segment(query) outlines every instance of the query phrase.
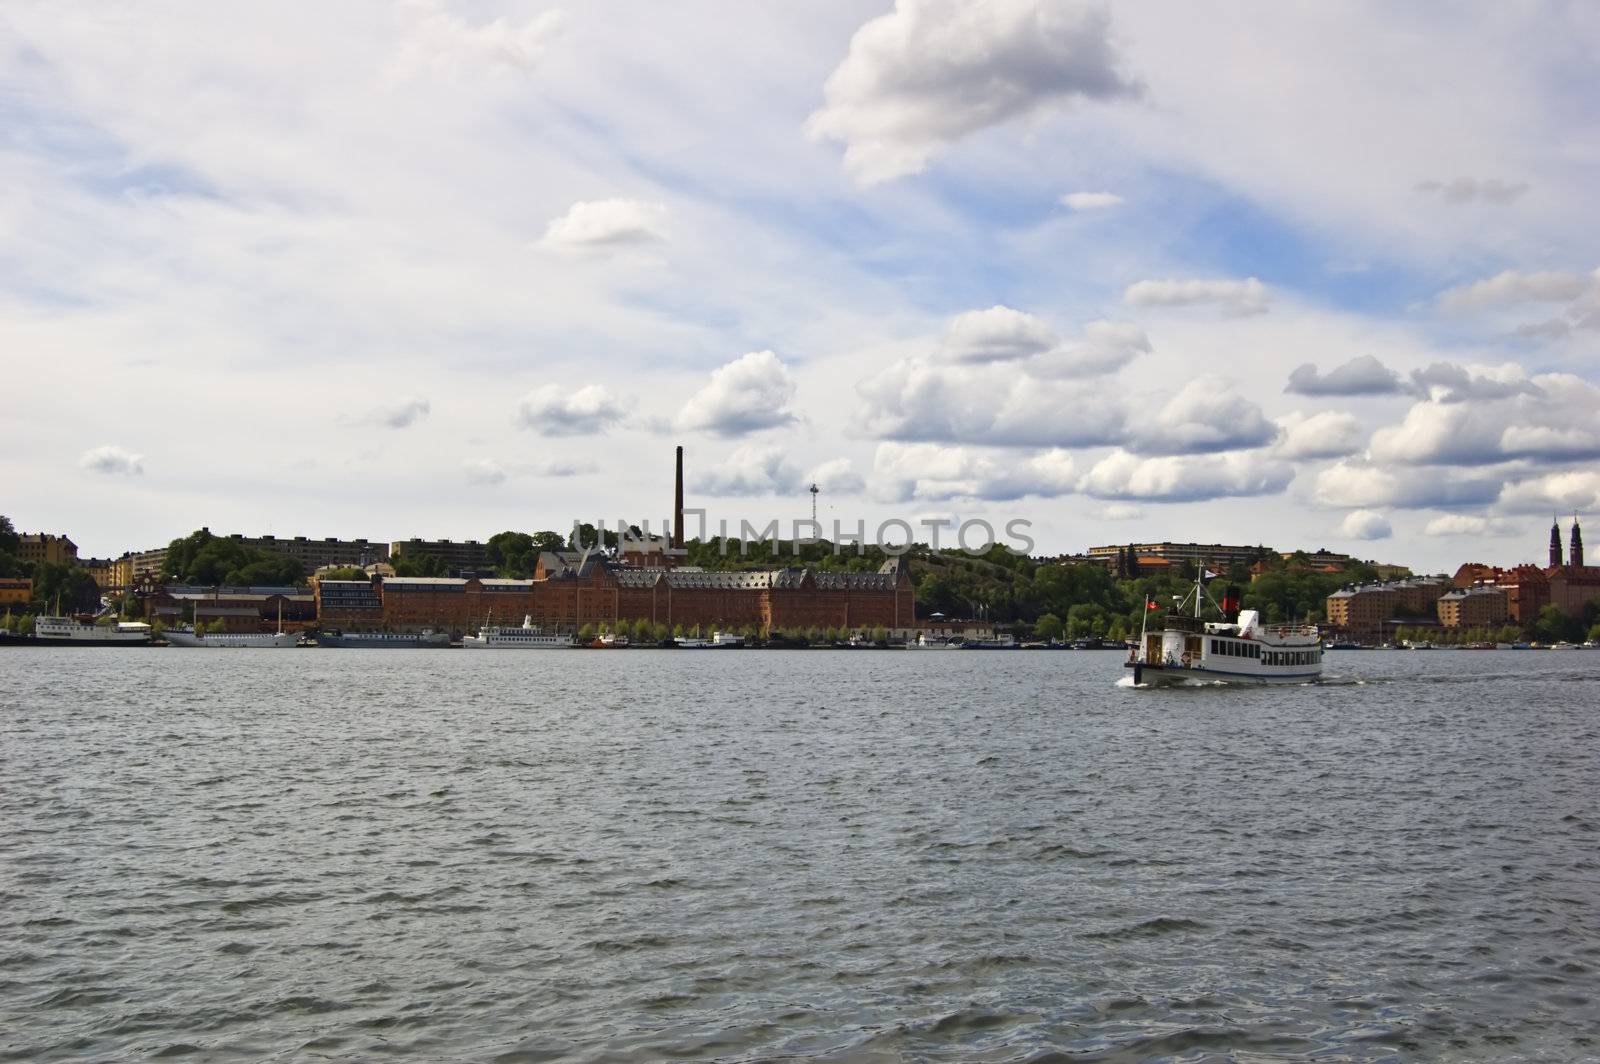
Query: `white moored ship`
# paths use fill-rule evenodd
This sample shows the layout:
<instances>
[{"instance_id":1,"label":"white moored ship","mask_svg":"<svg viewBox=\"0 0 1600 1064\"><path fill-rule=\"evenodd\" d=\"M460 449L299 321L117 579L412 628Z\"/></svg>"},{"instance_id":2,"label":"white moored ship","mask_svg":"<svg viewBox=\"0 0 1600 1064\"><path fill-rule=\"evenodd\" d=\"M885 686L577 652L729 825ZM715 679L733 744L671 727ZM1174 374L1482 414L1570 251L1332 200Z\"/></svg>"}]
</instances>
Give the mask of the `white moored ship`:
<instances>
[{"instance_id":1,"label":"white moored ship","mask_svg":"<svg viewBox=\"0 0 1600 1064\"><path fill-rule=\"evenodd\" d=\"M476 636L463 636L461 647L471 649L559 649L577 646L576 641L572 635L546 631L532 623L531 616L527 616L521 626L484 626Z\"/></svg>"},{"instance_id":2,"label":"white moored ship","mask_svg":"<svg viewBox=\"0 0 1600 1064\"><path fill-rule=\"evenodd\" d=\"M148 645L151 641L151 626L142 622L120 622L114 625L99 625L83 623L71 617L57 616L41 616L36 619L32 642L36 645L65 646L117 646Z\"/></svg>"},{"instance_id":3,"label":"white moored ship","mask_svg":"<svg viewBox=\"0 0 1600 1064\"><path fill-rule=\"evenodd\" d=\"M1318 680L1322 671L1323 649L1317 627L1310 625L1264 625L1257 610L1238 610L1237 592L1230 588L1219 611L1223 621L1203 621L1200 604L1207 598L1200 578L1196 580L1193 616L1184 615L1182 609L1188 600L1165 618L1159 630L1143 629L1139 645L1131 653L1126 667L1132 670L1136 686L1169 686L1199 682L1262 683L1304 683Z\"/></svg>"},{"instance_id":4,"label":"white moored ship","mask_svg":"<svg viewBox=\"0 0 1600 1064\"><path fill-rule=\"evenodd\" d=\"M268 633L198 633L192 629L168 629L163 635L170 645L182 647L237 648L291 648L295 646L298 638L297 634L288 632Z\"/></svg>"},{"instance_id":5,"label":"white moored ship","mask_svg":"<svg viewBox=\"0 0 1600 1064\"><path fill-rule=\"evenodd\" d=\"M282 611L280 602L278 618L278 630L274 633L237 633L217 632L207 633L192 627L171 629L165 632L164 637L170 646L213 648L294 648L298 639L297 633L285 632L282 625Z\"/></svg>"}]
</instances>

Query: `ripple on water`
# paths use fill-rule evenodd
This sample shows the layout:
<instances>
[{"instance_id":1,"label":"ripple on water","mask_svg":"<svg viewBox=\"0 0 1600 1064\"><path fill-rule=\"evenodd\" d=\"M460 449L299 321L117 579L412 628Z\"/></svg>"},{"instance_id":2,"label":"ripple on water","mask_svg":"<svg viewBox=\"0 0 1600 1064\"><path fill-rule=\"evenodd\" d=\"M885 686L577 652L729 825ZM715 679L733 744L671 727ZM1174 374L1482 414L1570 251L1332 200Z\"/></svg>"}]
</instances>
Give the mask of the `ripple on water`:
<instances>
[{"instance_id":1,"label":"ripple on water","mask_svg":"<svg viewBox=\"0 0 1600 1064\"><path fill-rule=\"evenodd\" d=\"M160 1059L794 1060L903 1061L1599 1059L1600 929L1597 913L1600 655L1353 655L1336 681L1300 689L1143 691L1124 686L1117 663L1093 654L931 655L873 653L470 655L440 652L241 654L11 650L0 655L8 725L0 743L0 1060Z\"/></svg>"}]
</instances>

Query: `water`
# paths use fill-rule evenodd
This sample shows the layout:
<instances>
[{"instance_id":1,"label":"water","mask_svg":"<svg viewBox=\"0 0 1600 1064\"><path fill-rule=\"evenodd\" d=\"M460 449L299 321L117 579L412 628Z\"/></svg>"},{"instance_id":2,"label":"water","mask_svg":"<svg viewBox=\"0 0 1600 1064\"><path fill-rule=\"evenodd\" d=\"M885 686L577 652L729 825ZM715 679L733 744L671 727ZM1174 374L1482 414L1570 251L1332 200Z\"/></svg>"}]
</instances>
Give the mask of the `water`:
<instances>
[{"instance_id":1,"label":"water","mask_svg":"<svg viewBox=\"0 0 1600 1064\"><path fill-rule=\"evenodd\" d=\"M1600 652L1333 653L1329 672L1348 680L1313 687L1145 692L1120 688L1117 653L659 652L195 651L90 649L0 651L0 1059L628 1061L1600 1060Z\"/></svg>"}]
</instances>

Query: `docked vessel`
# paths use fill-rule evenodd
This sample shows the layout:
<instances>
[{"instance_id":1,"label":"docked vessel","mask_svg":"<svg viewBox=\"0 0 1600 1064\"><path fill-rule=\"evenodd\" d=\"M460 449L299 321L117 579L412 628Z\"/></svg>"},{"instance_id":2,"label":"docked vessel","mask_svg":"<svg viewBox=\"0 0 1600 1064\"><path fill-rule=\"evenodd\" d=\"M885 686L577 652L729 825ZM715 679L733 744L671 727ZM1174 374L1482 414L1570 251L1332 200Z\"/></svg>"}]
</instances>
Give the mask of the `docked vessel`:
<instances>
[{"instance_id":1,"label":"docked vessel","mask_svg":"<svg viewBox=\"0 0 1600 1064\"><path fill-rule=\"evenodd\" d=\"M463 636L462 648L475 649L562 649L576 646L576 640L572 635L555 632L547 632L532 623L532 618L528 615L521 626L484 626L476 636Z\"/></svg>"},{"instance_id":2,"label":"docked vessel","mask_svg":"<svg viewBox=\"0 0 1600 1064\"><path fill-rule=\"evenodd\" d=\"M292 648L297 645L298 635L283 631L280 603L277 633L235 633L219 632L207 633L192 627L176 628L165 631L163 637L171 646L221 649L228 648Z\"/></svg>"},{"instance_id":3,"label":"docked vessel","mask_svg":"<svg viewBox=\"0 0 1600 1064\"><path fill-rule=\"evenodd\" d=\"M197 632L189 628L166 629L163 636L170 645L179 647L224 648L291 648L295 646L298 638L295 633L280 632L274 633L229 633L221 632L211 633Z\"/></svg>"},{"instance_id":4,"label":"docked vessel","mask_svg":"<svg viewBox=\"0 0 1600 1064\"><path fill-rule=\"evenodd\" d=\"M1304 683L1318 680L1322 671L1323 648L1317 627L1310 625L1265 625L1256 610L1239 610L1237 591L1230 587L1219 610L1222 621L1204 621L1201 616L1202 603L1209 600L1201 579L1197 577L1192 615L1183 614L1188 598L1163 620L1161 630L1150 630L1147 620L1138 646L1133 650L1125 666L1132 671L1135 685L1166 686L1210 682L1261 684L1272 683ZM1153 604L1147 603L1147 617Z\"/></svg>"},{"instance_id":5,"label":"docked vessel","mask_svg":"<svg viewBox=\"0 0 1600 1064\"><path fill-rule=\"evenodd\" d=\"M338 648L398 649L449 647L449 633L424 629L418 633L352 632L347 633L339 630L321 631L315 637L318 646Z\"/></svg>"},{"instance_id":6,"label":"docked vessel","mask_svg":"<svg viewBox=\"0 0 1600 1064\"><path fill-rule=\"evenodd\" d=\"M721 649L740 648L746 645L743 637L735 633L715 631L710 639L701 638L697 636L691 637L678 637L673 641L676 647L683 649Z\"/></svg>"},{"instance_id":7,"label":"docked vessel","mask_svg":"<svg viewBox=\"0 0 1600 1064\"><path fill-rule=\"evenodd\" d=\"M35 621L33 637L21 637L16 641L27 645L50 646L148 646L153 638L151 626L142 622L120 622L113 626L84 623L70 617L56 616L40 616Z\"/></svg>"}]
</instances>

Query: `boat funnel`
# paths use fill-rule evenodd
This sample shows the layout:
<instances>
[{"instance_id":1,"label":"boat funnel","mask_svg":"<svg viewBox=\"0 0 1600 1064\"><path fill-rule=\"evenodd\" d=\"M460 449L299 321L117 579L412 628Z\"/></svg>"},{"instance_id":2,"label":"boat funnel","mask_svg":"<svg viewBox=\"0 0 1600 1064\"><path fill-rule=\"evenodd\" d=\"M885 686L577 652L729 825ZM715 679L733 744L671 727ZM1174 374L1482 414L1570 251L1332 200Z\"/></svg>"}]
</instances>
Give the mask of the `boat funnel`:
<instances>
[{"instance_id":1,"label":"boat funnel","mask_svg":"<svg viewBox=\"0 0 1600 1064\"><path fill-rule=\"evenodd\" d=\"M1224 621L1228 623L1237 623L1242 603L1240 589L1235 585L1229 585L1224 592L1221 609L1224 616Z\"/></svg>"}]
</instances>

